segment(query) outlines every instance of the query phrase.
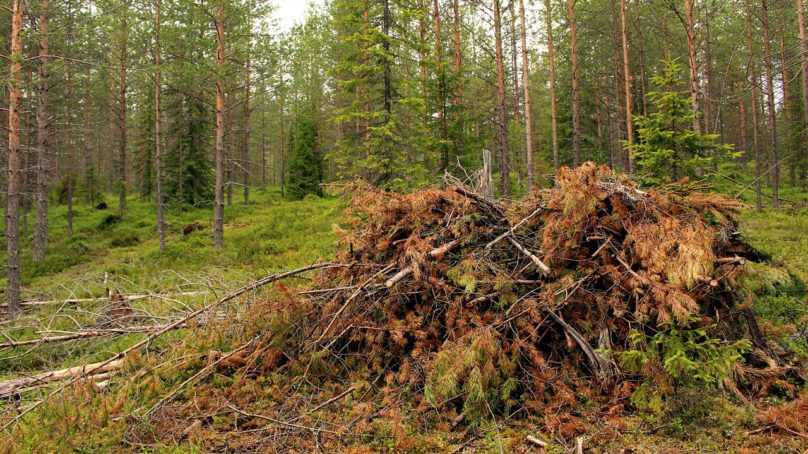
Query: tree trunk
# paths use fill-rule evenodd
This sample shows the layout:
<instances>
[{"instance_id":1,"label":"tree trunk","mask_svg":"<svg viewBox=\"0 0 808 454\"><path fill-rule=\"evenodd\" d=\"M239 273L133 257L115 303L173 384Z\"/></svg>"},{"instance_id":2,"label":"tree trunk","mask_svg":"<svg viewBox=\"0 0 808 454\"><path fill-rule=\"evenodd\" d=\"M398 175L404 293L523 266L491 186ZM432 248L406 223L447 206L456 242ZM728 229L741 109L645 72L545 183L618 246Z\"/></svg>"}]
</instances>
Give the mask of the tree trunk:
<instances>
[{"instance_id":1,"label":"tree trunk","mask_svg":"<svg viewBox=\"0 0 808 454\"><path fill-rule=\"evenodd\" d=\"M496 59L497 85L498 130L497 135L500 159L500 169L502 196L507 199L511 197L511 192L509 176L510 172L507 137L507 123L508 119L506 111L505 78L505 72L503 56L501 12L500 5L500 0L493 0Z\"/></svg>"},{"instance_id":2,"label":"tree trunk","mask_svg":"<svg viewBox=\"0 0 808 454\"><path fill-rule=\"evenodd\" d=\"M73 64L72 60L65 61L67 74L66 113L66 118L67 128L65 134L65 153L66 175L67 229L67 234L72 236L74 214L73 203L75 178L74 173L73 138ZM73 26L74 20L72 6L72 2L67 3L69 23L68 25L67 36L68 49L73 49Z\"/></svg>"},{"instance_id":3,"label":"tree trunk","mask_svg":"<svg viewBox=\"0 0 808 454\"><path fill-rule=\"evenodd\" d=\"M572 139L573 149L573 166L578 167L580 163L581 139L581 124L580 101L578 44L577 39L577 25L575 15L575 10L576 0L568 0L568 4L571 47L572 83L572 123L573 135Z\"/></svg>"},{"instance_id":4,"label":"tree trunk","mask_svg":"<svg viewBox=\"0 0 808 454\"><path fill-rule=\"evenodd\" d=\"M37 163L36 194L36 213L34 247L34 261L38 262L44 259L48 243L48 202L49 194L48 187L49 159L50 126L49 109L49 76L48 67L49 61L48 22L48 0L42 0L40 4L39 25L39 48L38 53L39 69L39 80L37 86L38 101L36 117L37 127Z\"/></svg>"},{"instance_id":5,"label":"tree trunk","mask_svg":"<svg viewBox=\"0 0 808 454\"><path fill-rule=\"evenodd\" d=\"M509 23L510 31L511 63L511 81L514 101L513 102L513 114L516 124L521 124L521 103L519 85L518 59L516 31L516 20L515 6L516 0L512 0L508 5L510 19Z\"/></svg>"},{"instance_id":6,"label":"tree trunk","mask_svg":"<svg viewBox=\"0 0 808 454\"><path fill-rule=\"evenodd\" d=\"M645 44L642 32L642 25L641 18L642 10L641 5L638 1L636 9L637 13L636 28L637 26L637 36L638 52L640 71L641 99L642 111L642 115L646 117L649 113L647 95L647 84L645 54Z\"/></svg>"},{"instance_id":7,"label":"tree trunk","mask_svg":"<svg viewBox=\"0 0 808 454\"><path fill-rule=\"evenodd\" d=\"M549 67L549 82L551 113L552 147L554 177L558 175L560 164L558 130L557 101L556 96L556 80L555 57L552 17L552 11L551 0L545 0L545 12Z\"/></svg>"},{"instance_id":8,"label":"tree trunk","mask_svg":"<svg viewBox=\"0 0 808 454\"><path fill-rule=\"evenodd\" d=\"M808 38L806 35L806 25L804 4L804 0L796 0L798 12L799 37L800 43L800 58L802 82L803 122L803 134L808 134ZM808 154L808 137L803 135L802 145L798 161L801 163L800 180L805 181L808 164L806 161L806 154Z\"/></svg>"},{"instance_id":9,"label":"tree trunk","mask_svg":"<svg viewBox=\"0 0 808 454\"><path fill-rule=\"evenodd\" d=\"M250 23L250 30L247 38L246 75L245 103L244 106L244 124L242 158L243 193L245 206L250 204L250 186L249 181L250 171L250 163L249 159L251 130L251 113L252 115L250 100L251 102L251 62L252 40L252 26Z\"/></svg>"},{"instance_id":10,"label":"tree trunk","mask_svg":"<svg viewBox=\"0 0 808 454\"><path fill-rule=\"evenodd\" d=\"M525 15L524 0L519 0L519 8L522 56L522 74L524 95L525 109L526 161L528 180L528 192L534 188L535 180L535 176L533 162L533 123L531 105L531 100L529 70L529 63L526 33L526 20Z\"/></svg>"},{"instance_id":11,"label":"tree trunk","mask_svg":"<svg viewBox=\"0 0 808 454\"><path fill-rule=\"evenodd\" d=\"M748 136L746 102L743 95L743 84L740 79L737 85L738 101L739 132L739 140L737 141L740 146L740 150L745 153L749 150Z\"/></svg>"},{"instance_id":12,"label":"tree trunk","mask_svg":"<svg viewBox=\"0 0 808 454\"><path fill-rule=\"evenodd\" d=\"M127 70L128 48L128 26L126 16L124 13L122 16L121 32L123 32L120 52L119 83L119 105L118 120L119 138L118 142L119 152L119 209L122 213L126 208L126 167L127 133L126 126L127 120Z\"/></svg>"},{"instance_id":13,"label":"tree trunk","mask_svg":"<svg viewBox=\"0 0 808 454\"><path fill-rule=\"evenodd\" d=\"M262 174L262 192L266 192L267 186L267 165L266 142L266 108L263 108L261 116L261 138Z\"/></svg>"},{"instance_id":14,"label":"tree trunk","mask_svg":"<svg viewBox=\"0 0 808 454\"><path fill-rule=\"evenodd\" d=\"M759 110L758 101L758 79L754 48L754 43L751 24L752 13L751 11L750 0L745 0L747 46L749 55L748 70L748 78L751 83L751 99L753 126L753 138L755 165L756 209L761 212L762 206L761 175L760 130Z\"/></svg>"},{"instance_id":15,"label":"tree trunk","mask_svg":"<svg viewBox=\"0 0 808 454\"><path fill-rule=\"evenodd\" d=\"M157 229L159 240L159 248L162 253L165 249L164 212L163 177L162 148L161 95L162 84L161 25L161 12L162 0L155 0L155 51L154 56L155 60L154 91L155 125L155 150L157 213Z\"/></svg>"},{"instance_id":16,"label":"tree trunk","mask_svg":"<svg viewBox=\"0 0 808 454\"><path fill-rule=\"evenodd\" d=\"M623 64L625 99L626 128L627 130L627 155L630 174L634 175L634 158L633 154L634 142L634 137L632 113L632 97L630 75L630 66L628 46L628 39L626 15L626 0L621 0L621 21L622 43Z\"/></svg>"},{"instance_id":17,"label":"tree trunk","mask_svg":"<svg viewBox=\"0 0 808 454\"><path fill-rule=\"evenodd\" d=\"M280 170L280 175L281 197L285 196L285 163L286 154L285 145L285 96L283 79L281 77L280 91L279 89L280 105Z\"/></svg>"},{"instance_id":18,"label":"tree trunk","mask_svg":"<svg viewBox=\"0 0 808 454\"><path fill-rule=\"evenodd\" d=\"M225 55L224 0L218 0L215 19L217 51L216 58L216 125L215 142L215 199L214 222L214 244L217 249L223 249L224 201L224 184L225 124L224 114L225 106L225 96L223 86Z\"/></svg>"},{"instance_id":19,"label":"tree trunk","mask_svg":"<svg viewBox=\"0 0 808 454\"><path fill-rule=\"evenodd\" d=\"M694 0L685 0L685 23L688 45L689 75L689 80L691 95L691 108L695 115L693 122L693 130L697 133L701 133L700 117L701 113L699 95L699 85L697 61L697 50L695 26L695 21L693 9L693 4Z\"/></svg>"},{"instance_id":20,"label":"tree trunk","mask_svg":"<svg viewBox=\"0 0 808 454\"><path fill-rule=\"evenodd\" d=\"M790 77L788 67L788 61L786 47L784 26L781 20L779 31L780 39L782 87L783 102L785 117L785 147L790 153L794 146L793 136L794 137L793 119L790 88ZM796 160L794 155L789 160L789 178L791 187L796 187Z\"/></svg>"},{"instance_id":21,"label":"tree trunk","mask_svg":"<svg viewBox=\"0 0 808 454\"><path fill-rule=\"evenodd\" d=\"M439 117L440 151L440 173L442 173L448 168L449 160L448 134L446 88L446 73L443 61L443 49L441 28L439 4L438 0L433 0L433 26L435 38L435 59L438 82L438 113Z\"/></svg>"},{"instance_id":22,"label":"tree trunk","mask_svg":"<svg viewBox=\"0 0 808 454\"><path fill-rule=\"evenodd\" d=\"M454 66L456 85L454 106L458 106L462 103L463 91L462 56L461 29L461 20L459 6L459 0L453 0L453 29L454 39L455 59Z\"/></svg>"},{"instance_id":23,"label":"tree trunk","mask_svg":"<svg viewBox=\"0 0 808 454\"><path fill-rule=\"evenodd\" d=\"M21 164L20 135L20 113L23 48L23 30L24 0L12 0L10 59L8 112L8 139L6 220L7 254L8 265L7 288L8 310L12 316L20 311L20 272L19 211L20 180Z\"/></svg>"},{"instance_id":24,"label":"tree trunk","mask_svg":"<svg viewBox=\"0 0 808 454\"><path fill-rule=\"evenodd\" d=\"M772 186L773 208L779 208L779 189L780 169L778 153L776 118L776 108L774 94L774 74L771 56L770 41L770 32L767 0L762 0L762 11L761 18L763 29L764 49L767 92L767 105L769 116L770 139L769 143L770 147L770 160L773 167L772 173Z\"/></svg>"}]
</instances>

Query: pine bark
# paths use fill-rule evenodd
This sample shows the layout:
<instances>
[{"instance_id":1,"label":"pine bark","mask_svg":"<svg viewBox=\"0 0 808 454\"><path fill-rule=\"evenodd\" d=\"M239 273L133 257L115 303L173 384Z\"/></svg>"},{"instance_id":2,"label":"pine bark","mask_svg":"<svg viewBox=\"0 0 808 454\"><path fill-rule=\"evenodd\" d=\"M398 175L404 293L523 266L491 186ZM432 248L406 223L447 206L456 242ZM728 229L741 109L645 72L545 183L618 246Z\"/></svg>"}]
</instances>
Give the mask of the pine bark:
<instances>
[{"instance_id":1,"label":"pine bark","mask_svg":"<svg viewBox=\"0 0 808 454\"><path fill-rule=\"evenodd\" d=\"M772 178L772 186L773 208L779 208L779 191L780 169L778 150L776 116L776 109L774 93L774 72L771 55L769 18L767 0L761 0L762 11L761 12L761 19L763 30L765 66L765 73L767 88L766 93L770 135L769 139L770 153L770 165L774 167L771 172Z\"/></svg>"},{"instance_id":2,"label":"pine bark","mask_svg":"<svg viewBox=\"0 0 808 454\"><path fill-rule=\"evenodd\" d=\"M634 174L634 158L633 154L634 144L634 137L632 113L632 96L630 74L630 66L628 44L628 38L626 14L626 0L621 0L621 25L624 85L625 95L625 107L627 138L627 156L630 174Z\"/></svg>"},{"instance_id":3,"label":"pine bark","mask_svg":"<svg viewBox=\"0 0 808 454\"><path fill-rule=\"evenodd\" d=\"M128 27L126 15L122 14L121 27L122 39L120 44L119 79L119 109L117 114L119 139L118 140L118 174L119 211L123 212L126 208L126 167L127 137L127 71L128 49Z\"/></svg>"},{"instance_id":4,"label":"pine bark","mask_svg":"<svg viewBox=\"0 0 808 454\"><path fill-rule=\"evenodd\" d=\"M693 130L697 133L701 133L701 109L700 105L697 51L695 24L695 18L693 8L693 4L694 0L685 0L685 25L687 38L689 69L689 82L691 94L691 106L692 110L695 115L693 122Z\"/></svg>"},{"instance_id":5,"label":"pine bark","mask_svg":"<svg viewBox=\"0 0 808 454\"><path fill-rule=\"evenodd\" d=\"M802 85L803 121L802 130L808 135L808 38L806 35L806 26L804 0L796 0L797 5L800 47L800 61ZM806 159L808 152L808 138L804 134L800 153L800 158L798 159L801 164L800 174L801 180L805 180L806 176L806 170L808 170L808 163L806 163Z\"/></svg>"},{"instance_id":6,"label":"pine bark","mask_svg":"<svg viewBox=\"0 0 808 454\"><path fill-rule=\"evenodd\" d=\"M44 259L48 244L48 202L49 196L48 189L50 152L49 147L50 138L49 95L49 39L48 0L41 0L40 5L39 23L38 76L37 92L38 98L36 117L37 131L36 213L34 245L34 261L38 262Z\"/></svg>"},{"instance_id":7,"label":"pine bark","mask_svg":"<svg viewBox=\"0 0 808 454\"><path fill-rule=\"evenodd\" d=\"M440 144L440 172L443 173L448 167L449 160L448 145L447 101L446 78L446 73L443 60L443 48L439 4L439 0L433 0L433 30L435 38L435 60L438 83L438 105Z\"/></svg>"},{"instance_id":8,"label":"pine bark","mask_svg":"<svg viewBox=\"0 0 808 454\"><path fill-rule=\"evenodd\" d=\"M745 0L745 9L746 29L748 53L748 76L751 86L751 101L753 125L753 139L755 166L756 207L759 212L762 208L761 171L762 163L760 145L761 140L760 133L760 124L758 100L758 80L756 60L752 30L752 13L750 4L750 0Z\"/></svg>"},{"instance_id":9,"label":"pine bark","mask_svg":"<svg viewBox=\"0 0 808 454\"><path fill-rule=\"evenodd\" d=\"M72 236L73 232L74 209L73 205L75 176L73 142L73 64L72 60L66 61L67 82L66 103L66 117L67 129L65 133L65 177L67 212L67 234ZM72 50L73 48L73 26L74 20L72 6L72 2L68 2L68 14L67 47Z\"/></svg>"},{"instance_id":10,"label":"pine bark","mask_svg":"<svg viewBox=\"0 0 808 454\"><path fill-rule=\"evenodd\" d=\"M225 123L224 115L225 111L224 76L225 52L224 1L219 0L216 6L215 21L217 50L216 57L216 121L215 144L215 198L214 221L214 244L217 249L223 249L224 203L224 185Z\"/></svg>"},{"instance_id":11,"label":"pine bark","mask_svg":"<svg viewBox=\"0 0 808 454\"><path fill-rule=\"evenodd\" d=\"M251 46L252 36L251 34L246 38L249 40L248 45L246 61L246 85L245 92L244 115L243 147L242 150L242 177L244 204L249 206L250 202L250 188L249 179L250 163L249 156L251 141L251 116L252 112L251 107Z\"/></svg>"},{"instance_id":12,"label":"pine bark","mask_svg":"<svg viewBox=\"0 0 808 454\"><path fill-rule=\"evenodd\" d=\"M783 22L781 21L779 30L780 40L781 71L782 83L783 106L785 117L785 127L786 149L790 151L794 144L793 117L791 101L789 65L788 62L787 49L785 39L785 32ZM796 160L793 155L789 162L789 179L791 188L796 186Z\"/></svg>"},{"instance_id":13,"label":"pine bark","mask_svg":"<svg viewBox=\"0 0 808 454\"><path fill-rule=\"evenodd\" d=\"M23 50L23 30L24 0L12 0L10 58L8 110L8 135L6 221L7 265L8 263L7 288L8 310L12 316L19 312L21 303L20 290L20 274L19 209L21 158L20 135L20 115Z\"/></svg>"},{"instance_id":14,"label":"pine bark","mask_svg":"<svg viewBox=\"0 0 808 454\"><path fill-rule=\"evenodd\" d=\"M551 0L545 0L545 13L547 40L549 67L549 81L551 116L553 168L554 172L554 176L557 176L560 166L558 130L557 102L556 95L556 79L555 56L555 50L553 32Z\"/></svg>"},{"instance_id":15,"label":"pine bark","mask_svg":"<svg viewBox=\"0 0 808 454\"><path fill-rule=\"evenodd\" d=\"M525 123L526 159L528 182L528 190L533 190L535 182L535 175L533 161L533 123L531 103L529 63L526 33L526 24L524 0L519 0L519 10L522 59L522 78L523 92L525 107Z\"/></svg>"},{"instance_id":16,"label":"pine bark","mask_svg":"<svg viewBox=\"0 0 808 454\"><path fill-rule=\"evenodd\" d=\"M519 85L518 58L517 45L515 4L517 0L511 0L508 7L509 9L509 17L511 61L511 81L514 101L513 102L513 116L517 124L521 124L521 103Z\"/></svg>"},{"instance_id":17,"label":"pine bark","mask_svg":"<svg viewBox=\"0 0 808 454\"><path fill-rule=\"evenodd\" d=\"M456 82L455 99L454 103L456 107L461 104L463 95L462 53L461 30L462 23L460 13L459 0L453 0L453 21L454 49L455 53L454 60L455 84Z\"/></svg>"},{"instance_id":18,"label":"pine bark","mask_svg":"<svg viewBox=\"0 0 808 454\"><path fill-rule=\"evenodd\" d=\"M502 30L501 9L500 0L493 0L495 45L496 51L497 93L498 128L497 131L497 140L499 149L500 165L501 188L503 197L507 199L511 197L510 178L509 180L510 170L507 137L507 126L508 118L506 110L506 88L505 90L506 79L503 56Z\"/></svg>"},{"instance_id":19,"label":"pine bark","mask_svg":"<svg viewBox=\"0 0 808 454\"><path fill-rule=\"evenodd\" d=\"M580 163L581 141L581 123L580 100L580 82L578 49L577 26L575 11L576 0L568 0L570 35L572 75L572 125L573 133L572 137L573 153L573 166L578 167Z\"/></svg>"},{"instance_id":20,"label":"pine bark","mask_svg":"<svg viewBox=\"0 0 808 454\"><path fill-rule=\"evenodd\" d=\"M162 146L162 118L161 101L162 79L162 59L161 36L161 16L162 0L154 0L155 10L155 48L154 55L155 63L154 86L155 132L155 155L156 177L157 229L159 240L159 248L162 253L165 249L164 210L163 177Z\"/></svg>"}]
</instances>

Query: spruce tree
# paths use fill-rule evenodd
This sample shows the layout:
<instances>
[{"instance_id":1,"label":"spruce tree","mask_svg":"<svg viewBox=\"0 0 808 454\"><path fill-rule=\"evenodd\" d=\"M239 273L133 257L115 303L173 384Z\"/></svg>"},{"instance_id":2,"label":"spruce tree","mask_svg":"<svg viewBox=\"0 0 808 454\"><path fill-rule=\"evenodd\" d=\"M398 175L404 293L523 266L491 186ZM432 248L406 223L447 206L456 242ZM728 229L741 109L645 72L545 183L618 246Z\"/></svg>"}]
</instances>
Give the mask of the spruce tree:
<instances>
[{"instance_id":1,"label":"spruce tree","mask_svg":"<svg viewBox=\"0 0 808 454\"><path fill-rule=\"evenodd\" d=\"M287 197L294 200L300 200L310 193L321 197L322 193L320 185L322 181L322 157L318 148L317 129L315 123L309 115L303 115L298 120L293 133L287 191Z\"/></svg>"},{"instance_id":2,"label":"spruce tree","mask_svg":"<svg viewBox=\"0 0 808 454\"><path fill-rule=\"evenodd\" d=\"M641 177L650 183L661 183L668 180L675 180L683 176L695 177L697 168L706 168L716 160L731 153L732 145L717 143L718 135L695 132L692 127L696 114L693 109L689 93L681 90L681 78L682 66L677 59L668 57L663 62L664 68L661 73L652 77L652 82L660 88L647 94L654 106L653 113L647 116L635 116L639 140L635 146L637 163L641 170Z\"/></svg>"}]
</instances>

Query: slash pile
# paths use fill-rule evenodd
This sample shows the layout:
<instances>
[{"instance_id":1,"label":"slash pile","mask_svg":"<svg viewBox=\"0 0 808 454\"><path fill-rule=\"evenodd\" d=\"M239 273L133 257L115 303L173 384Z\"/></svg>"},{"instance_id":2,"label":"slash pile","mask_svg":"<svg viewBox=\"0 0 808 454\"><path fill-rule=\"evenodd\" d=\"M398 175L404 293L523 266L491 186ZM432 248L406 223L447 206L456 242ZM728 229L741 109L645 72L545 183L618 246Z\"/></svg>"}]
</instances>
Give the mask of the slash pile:
<instances>
[{"instance_id":1,"label":"slash pile","mask_svg":"<svg viewBox=\"0 0 808 454\"><path fill-rule=\"evenodd\" d=\"M341 231L343 247L336 261L352 265L322 271L302 301L293 301L298 315L287 318L289 338L285 339L285 357L294 359L308 377L371 371L389 388L404 387L417 391L417 404L461 408L469 416L511 411L517 405L531 411L551 411L576 405L581 396L627 396L638 381L663 375L662 366L650 363L636 371L625 371L615 358L635 345L638 334L649 337L670 327L698 327L723 346L748 338L745 365L734 364L734 377L784 374L783 355L764 339L749 307L751 302L738 282L747 261L756 259L754 251L740 240L732 213L743 204L719 196L687 191L680 186L644 192L608 169L589 162L576 170L562 169L555 187L512 203L489 200L457 182L448 182L446 189L426 189L404 196L357 183L348 188L354 199L348 214L355 224ZM730 379L732 391L742 392Z\"/></svg>"}]
</instances>

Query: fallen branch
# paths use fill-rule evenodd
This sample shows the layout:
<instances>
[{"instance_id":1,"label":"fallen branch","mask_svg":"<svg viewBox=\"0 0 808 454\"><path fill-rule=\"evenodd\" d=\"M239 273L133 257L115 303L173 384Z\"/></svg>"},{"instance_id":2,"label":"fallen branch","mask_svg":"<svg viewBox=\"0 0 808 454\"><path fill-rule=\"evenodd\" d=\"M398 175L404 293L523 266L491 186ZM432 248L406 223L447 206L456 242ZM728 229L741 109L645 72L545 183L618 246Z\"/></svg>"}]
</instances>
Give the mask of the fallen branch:
<instances>
[{"instance_id":1,"label":"fallen branch","mask_svg":"<svg viewBox=\"0 0 808 454\"><path fill-rule=\"evenodd\" d=\"M547 443L537 438L530 435L526 436L526 441L531 444L540 448L545 448L547 447Z\"/></svg>"},{"instance_id":2,"label":"fallen branch","mask_svg":"<svg viewBox=\"0 0 808 454\"><path fill-rule=\"evenodd\" d=\"M62 392L85 376L93 374L107 366L125 358L127 354L149 344L156 339L179 326L185 324L199 316L216 308L238 297L274 282L310 271L320 269L351 266L353 264L334 264L326 262L268 276L235 290L222 298L195 311L155 332L105 361L86 366L84 371L52 391L41 399L20 411L14 418L0 427L0 432L4 431L51 398Z\"/></svg>"},{"instance_id":3,"label":"fallen branch","mask_svg":"<svg viewBox=\"0 0 808 454\"><path fill-rule=\"evenodd\" d=\"M209 374L213 369L224 361L230 358L251 346L254 342L260 338L260 335L255 337L242 346L220 357L219 359L203 368L198 372L183 382L149 409L145 414L147 416L152 414L158 409L175 398L179 392L185 388L189 384Z\"/></svg>"},{"instance_id":4,"label":"fallen branch","mask_svg":"<svg viewBox=\"0 0 808 454\"><path fill-rule=\"evenodd\" d=\"M614 370L612 363L594 350L580 332L566 322L548 307L542 307L542 311L548 315L570 335L581 348L584 352L593 370L596 374L601 382L605 383L611 380Z\"/></svg>"},{"instance_id":5,"label":"fallen branch","mask_svg":"<svg viewBox=\"0 0 808 454\"><path fill-rule=\"evenodd\" d=\"M156 332L162 329L166 326L164 325L158 326L142 326L126 328L120 328L84 331L58 336L54 336L21 341L9 341L4 343L0 343L0 349L13 348L24 346L64 342L75 340L117 335ZM185 326L177 326L175 329L183 328Z\"/></svg>"},{"instance_id":6,"label":"fallen branch","mask_svg":"<svg viewBox=\"0 0 808 454\"><path fill-rule=\"evenodd\" d=\"M35 375L13 379L8 381L0 382L0 398L5 398L17 394L24 389L41 385L46 383L50 383L72 378L71 382L75 382L76 378L104 374L120 369L124 362L123 358L115 361L107 361L59 370L46 372Z\"/></svg>"},{"instance_id":7,"label":"fallen branch","mask_svg":"<svg viewBox=\"0 0 808 454\"><path fill-rule=\"evenodd\" d=\"M544 207L539 207L530 214L515 225L509 228L508 231L502 234L490 242L485 246L485 249L488 250L506 238L514 233L516 229L517 229L533 218L544 210Z\"/></svg>"},{"instance_id":8,"label":"fallen branch","mask_svg":"<svg viewBox=\"0 0 808 454\"><path fill-rule=\"evenodd\" d=\"M532 260L535 265L546 275L550 273L551 269L545 264L536 256L525 248L514 239L510 237L507 239L522 253Z\"/></svg>"},{"instance_id":9,"label":"fallen branch","mask_svg":"<svg viewBox=\"0 0 808 454\"><path fill-rule=\"evenodd\" d=\"M39 300L25 301L21 302L21 308L59 305L76 305L84 303L105 302L111 299L108 297L99 297L95 298L84 298L57 300ZM185 292L169 294L154 293L150 294L140 294L120 295L122 301L129 302L152 298L170 298L182 296L198 296L207 294L207 291L195 291L193 292ZM6 303L1 303L0 309L8 308Z\"/></svg>"}]
</instances>

